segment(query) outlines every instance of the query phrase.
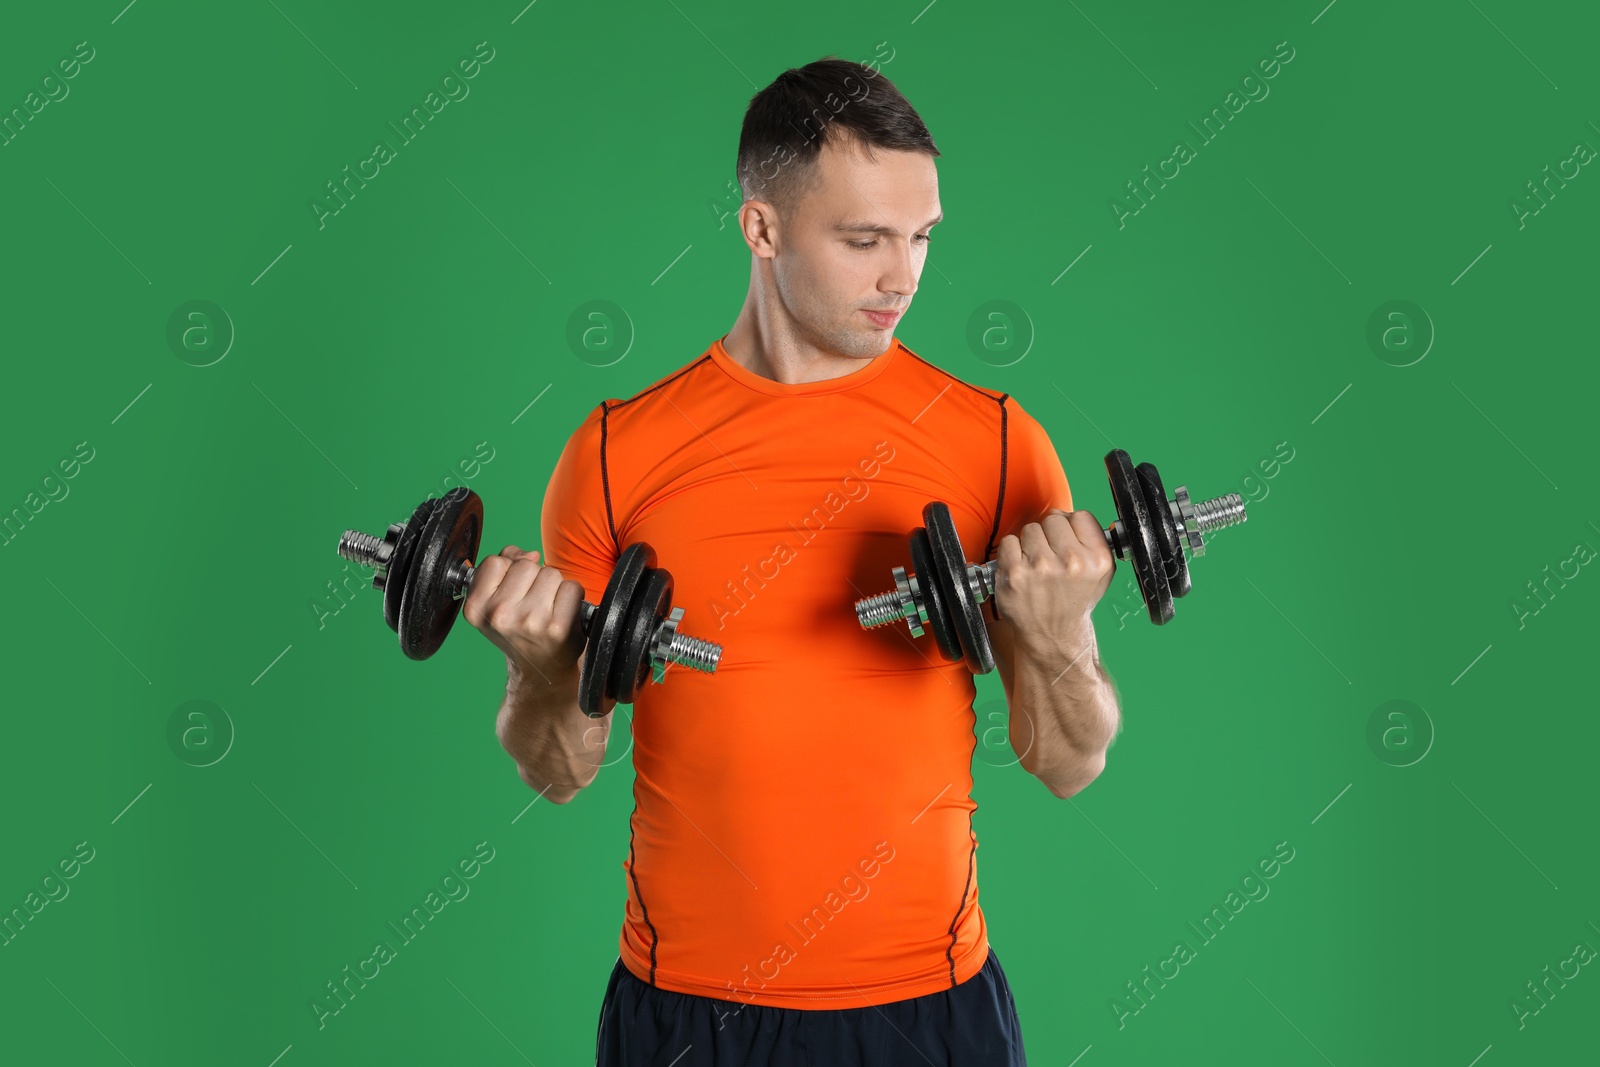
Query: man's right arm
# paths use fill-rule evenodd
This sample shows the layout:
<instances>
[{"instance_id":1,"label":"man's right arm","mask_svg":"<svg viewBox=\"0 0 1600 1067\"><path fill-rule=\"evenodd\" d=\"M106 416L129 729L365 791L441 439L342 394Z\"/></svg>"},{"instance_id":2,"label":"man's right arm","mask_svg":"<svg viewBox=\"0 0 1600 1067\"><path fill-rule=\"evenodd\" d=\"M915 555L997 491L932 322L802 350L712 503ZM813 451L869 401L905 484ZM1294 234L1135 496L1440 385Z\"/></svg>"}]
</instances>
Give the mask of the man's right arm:
<instances>
[{"instance_id":1,"label":"man's right arm","mask_svg":"<svg viewBox=\"0 0 1600 1067\"><path fill-rule=\"evenodd\" d=\"M496 717L496 737L515 762L525 783L558 803L566 803L593 781L602 764L615 700L603 697L600 717L592 718L579 708L581 665L586 642L580 621L585 586L540 563L539 554L510 545L480 562L463 608L463 617L504 653L507 679L505 695Z\"/></svg>"},{"instance_id":2,"label":"man's right arm","mask_svg":"<svg viewBox=\"0 0 1600 1067\"><path fill-rule=\"evenodd\" d=\"M604 716L591 718L578 707L579 666L550 678L541 677L531 669L518 669L508 661L506 693L497 717L496 734L502 746L515 761L522 781L556 804L567 803L594 780L603 762L613 717L614 697L603 698Z\"/></svg>"},{"instance_id":3,"label":"man's right arm","mask_svg":"<svg viewBox=\"0 0 1600 1067\"><path fill-rule=\"evenodd\" d=\"M594 780L603 765L615 699L604 697L601 717L591 718L578 708L579 676L585 641L578 623L581 599L599 603L619 555L609 526L609 509L601 454L605 404L593 408L567 441L550 477L540 511L541 542L549 567L540 566L540 552L525 553L513 545L503 550L509 565L491 558L484 563L505 586L504 595L486 596L466 616L506 653L507 683L496 721L496 735L527 785L556 803L566 803Z\"/></svg>"}]
</instances>

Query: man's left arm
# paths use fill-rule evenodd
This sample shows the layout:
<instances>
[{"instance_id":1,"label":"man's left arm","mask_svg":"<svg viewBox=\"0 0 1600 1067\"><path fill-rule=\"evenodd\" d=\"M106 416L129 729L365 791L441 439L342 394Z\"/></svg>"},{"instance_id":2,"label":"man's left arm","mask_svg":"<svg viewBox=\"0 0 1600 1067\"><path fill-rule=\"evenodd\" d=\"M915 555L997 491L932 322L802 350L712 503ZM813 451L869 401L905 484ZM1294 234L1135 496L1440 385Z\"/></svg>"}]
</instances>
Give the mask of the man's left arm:
<instances>
[{"instance_id":1,"label":"man's left arm","mask_svg":"<svg viewBox=\"0 0 1600 1067\"><path fill-rule=\"evenodd\" d=\"M1039 522L1026 524L1019 534L1003 538L998 547L995 597L1002 617L997 621L985 619L1009 707L1009 735L1022 767L1035 776L1058 798L1067 799L1083 789L1104 770L1107 750L1121 726L1119 699L1114 684L1100 662L1091 611L1110 583L1115 564L1098 523L1090 512L1054 509Z\"/></svg>"}]
</instances>

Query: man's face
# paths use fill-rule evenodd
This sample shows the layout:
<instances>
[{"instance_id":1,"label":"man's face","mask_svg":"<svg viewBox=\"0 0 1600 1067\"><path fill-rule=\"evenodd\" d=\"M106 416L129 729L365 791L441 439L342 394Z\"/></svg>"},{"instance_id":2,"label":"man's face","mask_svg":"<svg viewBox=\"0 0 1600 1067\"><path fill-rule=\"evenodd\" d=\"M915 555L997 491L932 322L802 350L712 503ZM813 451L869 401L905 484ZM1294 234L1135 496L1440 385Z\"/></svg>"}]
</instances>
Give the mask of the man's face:
<instances>
[{"instance_id":1,"label":"man's face","mask_svg":"<svg viewBox=\"0 0 1600 1067\"><path fill-rule=\"evenodd\" d=\"M814 182L792 214L780 220L772 263L777 292L798 338L822 350L849 357L872 358L888 350L897 320L877 323L866 311L905 313L916 290L926 260L931 226L941 218L934 158L924 153L874 149L875 159L869 162L858 149L825 142L817 161Z\"/></svg>"}]
</instances>

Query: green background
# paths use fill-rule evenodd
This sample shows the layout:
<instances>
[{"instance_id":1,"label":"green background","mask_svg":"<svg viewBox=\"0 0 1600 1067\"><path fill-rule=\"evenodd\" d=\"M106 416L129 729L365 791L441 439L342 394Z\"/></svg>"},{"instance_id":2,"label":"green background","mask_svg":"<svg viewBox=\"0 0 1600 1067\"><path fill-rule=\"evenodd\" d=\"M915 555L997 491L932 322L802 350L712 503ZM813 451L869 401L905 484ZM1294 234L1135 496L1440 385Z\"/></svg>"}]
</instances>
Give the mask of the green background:
<instances>
[{"instance_id":1,"label":"green background","mask_svg":"<svg viewBox=\"0 0 1600 1067\"><path fill-rule=\"evenodd\" d=\"M1596 569L1575 559L1541 603L1525 587L1600 544L1593 464L1595 241L1600 182L1590 165L1520 225L1511 202L1582 143L1599 146L1594 14L1569 1L1528 12L1503 0L1395 5L818 3L790 10L725 2L419 4L112 2L19 8L0 35L0 109L9 114L85 39L96 55L0 152L6 223L1 509L69 491L7 533L1 908L17 908L82 840L95 856L0 952L4 1047L19 1060L90 1064L587 1063L623 912L632 766L620 731L597 782L568 807L536 803L492 733L504 660L465 626L426 664L403 659L370 587L337 600L341 530L381 531L456 474L488 502L486 549L536 545L541 494L564 439L599 398L628 396L699 354L730 326L747 288L749 254L726 212L743 107L774 75L827 54L872 60L915 104L939 143L943 222L902 338L958 377L1015 394L1052 434L1080 506L1112 519L1101 456L1119 446L1200 495L1241 492L1250 521L1216 536L1172 625L1151 627L1118 573L1094 617L1126 721L1103 776L1074 799L1055 801L987 732L975 759L983 905L1034 1063L1545 1064L1594 1056L1600 984L1591 964L1520 1025L1511 998L1600 934L1594 820ZM320 1031L309 1003L482 840L495 853L456 901ZM1210 945L1188 930L1282 841L1295 857ZM483 40L495 56L409 145L389 129ZM1295 56L1209 145L1191 129L1283 40ZM395 159L321 228L309 203L384 138ZM1109 204L1183 138L1197 156L1122 226ZM1120 1027L1112 1000L1182 939L1197 957ZM568 321L589 300L614 302L619 358L568 345ZM995 299L1018 307L992 350L967 345L973 313ZM196 299L221 308L176 346L168 324ZM1418 307L1376 346L1368 323L1396 299ZM44 481L85 440L94 457L68 481ZM1003 696L993 674L978 680L981 727ZM175 742L170 726L192 700L213 709Z\"/></svg>"}]
</instances>

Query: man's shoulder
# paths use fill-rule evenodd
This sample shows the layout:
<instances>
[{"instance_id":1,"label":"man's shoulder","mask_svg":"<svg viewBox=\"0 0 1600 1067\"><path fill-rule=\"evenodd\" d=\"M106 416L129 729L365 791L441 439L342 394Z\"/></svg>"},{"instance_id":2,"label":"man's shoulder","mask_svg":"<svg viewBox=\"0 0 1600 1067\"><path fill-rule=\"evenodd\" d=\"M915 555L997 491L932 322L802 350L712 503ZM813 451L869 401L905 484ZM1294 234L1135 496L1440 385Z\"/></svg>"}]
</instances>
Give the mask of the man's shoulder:
<instances>
[{"instance_id":1,"label":"man's shoulder","mask_svg":"<svg viewBox=\"0 0 1600 1067\"><path fill-rule=\"evenodd\" d=\"M1043 426L1012 393L971 382L923 357L901 342L901 347L908 358L905 368L907 376L896 383L899 389L912 384L920 391L942 397L938 404L943 405L953 397L958 397L953 407L965 406L969 416L1004 439L1008 453L1014 454L1027 450L1041 450L1053 454L1054 449Z\"/></svg>"},{"instance_id":2,"label":"man's shoulder","mask_svg":"<svg viewBox=\"0 0 1600 1067\"><path fill-rule=\"evenodd\" d=\"M1012 406L1014 402L1007 393L970 381L915 351L897 336L896 340L906 357L901 368L906 375L915 378L921 378L941 389L950 386L981 406L993 410L1003 405Z\"/></svg>"},{"instance_id":3,"label":"man's shoulder","mask_svg":"<svg viewBox=\"0 0 1600 1067\"><path fill-rule=\"evenodd\" d=\"M650 414L675 388L692 383L693 371L710 363L711 357L708 351L671 370L632 394L624 397L606 397L592 403L573 432L573 439L584 444L595 443L616 433L626 424L644 425L654 417Z\"/></svg>"},{"instance_id":4,"label":"man's shoulder","mask_svg":"<svg viewBox=\"0 0 1600 1067\"><path fill-rule=\"evenodd\" d=\"M711 354L708 350L670 371L628 397L622 398L608 398L600 403L608 412L614 412L632 405L636 405L663 392L668 386L687 378L694 372L713 361Z\"/></svg>"}]
</instances>

